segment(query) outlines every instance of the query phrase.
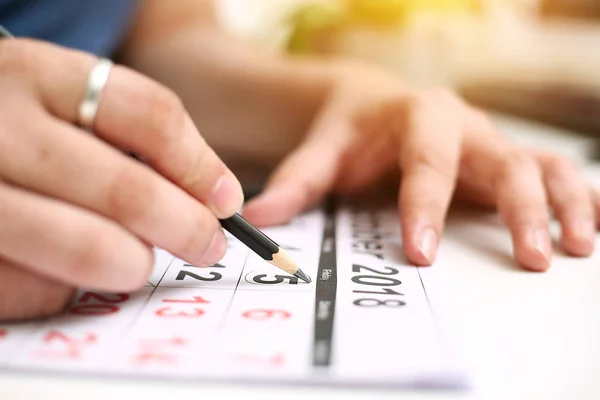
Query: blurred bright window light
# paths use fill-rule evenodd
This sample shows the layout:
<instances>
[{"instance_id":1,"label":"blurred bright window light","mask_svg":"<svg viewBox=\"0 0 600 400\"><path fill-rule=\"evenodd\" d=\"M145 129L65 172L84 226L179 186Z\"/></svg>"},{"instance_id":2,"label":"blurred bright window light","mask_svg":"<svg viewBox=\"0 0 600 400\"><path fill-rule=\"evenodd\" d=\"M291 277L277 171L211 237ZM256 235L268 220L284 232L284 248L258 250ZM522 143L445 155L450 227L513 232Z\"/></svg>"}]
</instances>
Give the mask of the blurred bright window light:
<instances>
[{"instance_id":1,"label":"blurred bright window light","mask_svg":"<svg viewBox=\"0 0 600 400\"><path fill-rule=\"evenodd\" d=\"M311 54L336 54L368 60L388 68L415 82L451 86L480 79L508 75L525 79L577 80L596 86L600 80L600 50L600 23L575 17L585 9L590 10L600 7L600 0L476 0L220 0L223 20L232 31L275 51Z\"/></svg>"}]
</instances>

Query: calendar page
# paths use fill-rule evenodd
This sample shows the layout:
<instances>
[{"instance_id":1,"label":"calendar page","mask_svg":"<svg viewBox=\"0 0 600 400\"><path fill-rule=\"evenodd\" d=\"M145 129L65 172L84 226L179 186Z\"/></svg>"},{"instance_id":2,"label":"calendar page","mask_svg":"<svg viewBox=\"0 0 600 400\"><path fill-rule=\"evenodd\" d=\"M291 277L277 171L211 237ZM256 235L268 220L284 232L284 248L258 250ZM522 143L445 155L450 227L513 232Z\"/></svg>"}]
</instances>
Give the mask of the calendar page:
<instances>
[{"instance_id":1,"label":"calendar page","mask_svg":"<svg viewBox=\"0 0 600 400\"><path fill-rule=\"evenodd\" d=\"M285 226L268 228L263 231L279 244L313 280L306 283L270 265L229 234L229 250L220 262L209 268L197 268L160 249L155 249L155 268L145 287L133 293L103 293L81 290L64 314L41 321L0 325L0 367L4 371L95 375L120 378L189 379L195 382L218 381L299 384L444 388L466 386L466 376L445 350L444 339L436 319L427 281L419 268L407 264L402 257L399 223L394 207L378 208L341 205L334 209L320 208L301 215ZM427 274L434 275L434 267Z\"/></svg>"}]
</instances>

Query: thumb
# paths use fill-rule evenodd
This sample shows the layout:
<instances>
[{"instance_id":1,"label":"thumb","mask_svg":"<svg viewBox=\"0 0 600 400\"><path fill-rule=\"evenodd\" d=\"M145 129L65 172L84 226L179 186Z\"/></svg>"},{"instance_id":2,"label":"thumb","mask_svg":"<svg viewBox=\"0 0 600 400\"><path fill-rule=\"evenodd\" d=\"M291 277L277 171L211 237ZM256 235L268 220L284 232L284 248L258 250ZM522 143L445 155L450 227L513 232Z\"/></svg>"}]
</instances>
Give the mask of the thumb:
<instances>
[{"instance_id":1,"label":"thumb","mask_svg":"<svg viewBox=\"0 0 600 400\"><path fill-rule=\"evenodd\" d=\"M329 107L320 114L314 124L306 138L297 149L288 155L274 171L268 180L263 192L248 202L243 211L244 218L258 226L278 225L286 223L307 208L321 201L333 186L336 180L342 164L342 158L351 137L350 133L350 121L346 113L339 109Z\"/></svg>"}]
</instances>

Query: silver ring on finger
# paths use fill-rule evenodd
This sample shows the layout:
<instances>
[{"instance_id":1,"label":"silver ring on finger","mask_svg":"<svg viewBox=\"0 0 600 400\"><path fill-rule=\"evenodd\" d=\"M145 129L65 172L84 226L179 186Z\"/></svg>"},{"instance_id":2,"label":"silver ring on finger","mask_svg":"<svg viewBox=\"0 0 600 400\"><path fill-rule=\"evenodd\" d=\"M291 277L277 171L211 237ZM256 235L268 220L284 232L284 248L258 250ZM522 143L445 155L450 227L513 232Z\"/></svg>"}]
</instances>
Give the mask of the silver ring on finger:
<instances>
[{"instance_id":1,"label":"silver ring on finger","mask_svg":"<svg viewBox=\"0 0 600 400\"><path fill-rule=\"evenodd\" d=\"M79 110L78 121L80 126L87 131L92 132L102 92L105 86L112 68L113 64L109 59L104 58L100 58L94 65L91 70L88 79L87 85L83 99L79 106Z\"/></svg>"}]
</instances>

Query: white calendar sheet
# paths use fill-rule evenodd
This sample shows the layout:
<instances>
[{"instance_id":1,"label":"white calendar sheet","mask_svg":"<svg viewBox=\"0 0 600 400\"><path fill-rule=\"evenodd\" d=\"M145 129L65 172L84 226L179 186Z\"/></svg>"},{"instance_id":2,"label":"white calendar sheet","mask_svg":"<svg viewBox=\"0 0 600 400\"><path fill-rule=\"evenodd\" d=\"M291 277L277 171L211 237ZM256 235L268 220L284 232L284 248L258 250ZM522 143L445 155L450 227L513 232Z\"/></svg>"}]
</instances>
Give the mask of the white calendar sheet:
<instances>
[{"instance_id":1,"label":"white calendar sheet","mask_svg":"<svg viewBox=\"0 0 600 400\"><path fill-rule=\"evenodd\" d=\"M464 372L447 352L428 293L428 285L420 269L406 264L402 259L398 218L394 208L365 209L342 206L334 210L318 209L299 216L287 226L264 229L265 233L281 245L312 279L312 283L304 283L267 263L230 235L227 255L217 265L202 269L189 265L161 249L155 249L155 270L145 287L134 293L101 293L81 290L64 314L44 321L0 325L0 368L5 372L83 374L124 378L192 379L197 382L218 381L299 384L443 388L462 388L468 383Z\"/></svg>"}]
</instances>

